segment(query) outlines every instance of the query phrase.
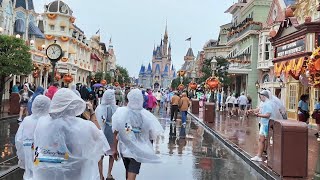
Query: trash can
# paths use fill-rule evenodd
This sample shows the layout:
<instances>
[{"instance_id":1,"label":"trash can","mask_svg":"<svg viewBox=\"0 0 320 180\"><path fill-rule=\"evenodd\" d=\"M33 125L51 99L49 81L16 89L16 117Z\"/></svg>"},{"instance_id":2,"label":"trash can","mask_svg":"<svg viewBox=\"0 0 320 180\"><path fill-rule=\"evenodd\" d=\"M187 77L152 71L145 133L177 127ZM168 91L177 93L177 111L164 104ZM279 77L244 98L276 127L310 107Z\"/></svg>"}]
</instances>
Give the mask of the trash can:
<instances>
[{"instance_id":1,"label":"trash can","mask_svg":"<svg viewBox=\"0 0 320 180\"><path fill-rule=\"evenodd\" d=\"M205 103L204 106L203 114L203 118L204 122L211 123L213 123L215 119L215 104L213 103Z\"/></svg>"},{"instance_id":2,"label":"trash can","mask_svg":"<svg viewBox=\"0 0 320 180\"><path fill-rule=\"evenodd\" d=\"M269 124L268 145L268 159L267 164L271 169L282 177L307 177L308 167L308 128L305 123L292 120L270 120Z\"/></svg>"},{"instance_id":3,"label":"trash can","mask_svg":"<svg viewBox=\"0 0 320 180\"><path fill-rule=\"evenodd\" d=\"M199 100L197 99L191 99L191 103L192 101L191 106L191 112L194 114L199 114Z\"/></svg>"},{"instance_id":4,"label":"trash can","mask_svg":"<svg viewBox=\"0 0 320 180\"><path fill-rule=\"evenodd\" d=\"M9 101L9 114L11 115L15 115L19 114L20 110L20 105L19 100L20 102L20 97L18 93L11 93Z\"/></svg>"}]
</instances>

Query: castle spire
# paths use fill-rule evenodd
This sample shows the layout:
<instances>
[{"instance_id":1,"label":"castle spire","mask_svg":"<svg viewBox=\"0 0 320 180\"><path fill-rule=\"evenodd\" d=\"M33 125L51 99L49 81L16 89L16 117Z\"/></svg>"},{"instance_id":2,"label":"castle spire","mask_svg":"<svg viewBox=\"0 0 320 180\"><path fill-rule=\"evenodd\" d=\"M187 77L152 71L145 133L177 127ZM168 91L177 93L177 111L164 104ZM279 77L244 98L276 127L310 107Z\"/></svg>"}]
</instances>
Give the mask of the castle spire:
<instances>
[{"instance_id":1,"label":"castle spire","mask_svg":"<svg viewBox=\"0 0 320 180\"><path fill-rule=\"evenodd\" d=\"M168 38L167 24L167 19L166 21L166 25L165 30L164 39L167 40Z\"/></svg>"}]
</instances>

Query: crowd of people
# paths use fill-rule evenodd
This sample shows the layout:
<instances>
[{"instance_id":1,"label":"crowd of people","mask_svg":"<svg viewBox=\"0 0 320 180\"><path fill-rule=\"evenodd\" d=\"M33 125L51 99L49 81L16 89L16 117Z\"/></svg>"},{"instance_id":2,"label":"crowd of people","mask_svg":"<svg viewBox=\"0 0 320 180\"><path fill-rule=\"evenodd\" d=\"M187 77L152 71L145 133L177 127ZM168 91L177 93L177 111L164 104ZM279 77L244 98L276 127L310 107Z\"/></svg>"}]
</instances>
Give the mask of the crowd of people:
<instances>
[{"instance_id":1,"label":"crowd of people","mask_svg":"<svg viewBox=\"0 0 320 180\"><path fill-rule=\"evenodd\" d=\"M164 130L158 120L150 111L161 102L160 95L154 97L151 90L147 90L149 98L145 98L146 94L141 90L128 88L124 90L112 87L99 87L93 90L94 94L85 86L66 88L59 88L57 84L53 84L45 91L36 91L33 93L25 83L21 97L28 97L31 108L30 114L21 121L15 140L16 142L17 153L19 160L19 166L25 170L24 179L45 180L90 180L105 179L110 180L114 179L112 175L113 163L120 158L122 159L126 173L126 179L134 180L140 171L141 163L161 163L161 158L154 151L152 142L162 135ZM109 155L108 172L105 177L103 173L103 158ZM146 101L153 106L144 107ZM87 120L80 117L88 117ZM89 116L83 115L87 112ZM28 93L30 90L30 97Z\"/></svg>"}]
</instances>

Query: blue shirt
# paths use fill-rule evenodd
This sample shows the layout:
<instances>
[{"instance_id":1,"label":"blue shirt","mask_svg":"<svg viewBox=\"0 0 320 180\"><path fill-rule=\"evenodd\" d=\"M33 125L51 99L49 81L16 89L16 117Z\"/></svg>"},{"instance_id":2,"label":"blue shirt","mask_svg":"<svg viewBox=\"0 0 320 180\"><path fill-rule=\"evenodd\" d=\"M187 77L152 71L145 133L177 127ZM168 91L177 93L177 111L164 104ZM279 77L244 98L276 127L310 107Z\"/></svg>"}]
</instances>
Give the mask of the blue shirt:
<instances>
[{"instance_id":1,"label":"blue shirt","mask_svg":"<svg viewBox=\"0 0 320 180\"><path fill-rule=\"evenodd\" d=\"M273 110L271 102L267 101L263 103L261 109L261 114L265 115L266 114L270 114L270 116L271 118L272 110ZM270 118L262 118L261 117L260 122L262 125L268 125L269 121Z\"/></svg>"},{"instance_id":2,"label":"blue shirt","mask_svg":"<svg viewBox=\"0 0 320 180\"><path fill-rule=\"evenodd\" d=\"M315 108L316 110L320 110L320 102L319 102L315 104Z\"/></svg>"},{"instance_id":3,"label":"blue shirt","mask_svg":"<svg viewBox=\"0 0 320 180\"><path fill-rule=\"evenodd\" d=\"M309 111L309 107L307 102L300 100L298 104L298 107L302 109L303 111L307 111L308 112ZM301 113L300 110L298 114L302 114L302 111Z\"/></svg>"}]
</instances>

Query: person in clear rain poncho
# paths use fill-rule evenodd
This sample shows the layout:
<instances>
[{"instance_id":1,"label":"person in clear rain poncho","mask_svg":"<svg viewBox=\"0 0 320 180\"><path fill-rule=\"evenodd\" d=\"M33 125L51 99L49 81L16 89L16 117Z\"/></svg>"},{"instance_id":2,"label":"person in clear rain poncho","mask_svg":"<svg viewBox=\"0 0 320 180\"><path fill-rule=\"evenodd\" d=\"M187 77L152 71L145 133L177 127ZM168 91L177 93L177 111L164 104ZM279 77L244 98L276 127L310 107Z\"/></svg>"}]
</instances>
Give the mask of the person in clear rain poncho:
<instances>
[{"instance_id":1,"label":"person in clear rain poncho","mask_svg":"<svg viewBox=\"0 0 320 180\"><path fill-rule=\"evenodd\" d=\"M19 160L19 167L25 170L23 178L25 180L31 180L33 177L33 167L34 149L33 145L34 141L34 132L39 119L41 121L42 118L50 118L49 114L50 100L48 97L42 95L38 95L33 101L32 110L33 114L29 116L26 117L19 127L19 128L16 134L15 141L17 151L17 155Z\"/></svg>"},{"instance_id":2,"label":"person in clear rain poncho","mask_svg":"<svg viewBox=\"0 0 320 180\"><path fill-rule=\"evenodd\" d=\"M113 178L111 172L113 167L114 159L112 156L112 151L114 143L114 138L112 128L112 116L115 112L116 111L118 106L116 105L115 92L114 90L109 89L104 92L104 93L101 100L101 104L97 107L95 111L97 119L102 131L104 132L105 136L106 137L111 148L112 149L108 151L104 154L109 155L109 162L108 175L107 180L112 180ZM103 157L102 159L99 163L99 168L100 176L103 177L102 171L103 169L102 163Z\"/></svg>"},{"instance_id":3,"label":"person in clear rain poncho","mask_svg":"<svg viewBox=\"0 0 320 180\"><path fill-rule=\"evenodd\" d=\"M128 180L134 180L137 174L139 174L141 163L160 163L161 161L160 157L156 155L152 146L151 141L156 139L156 138L163 133L163 129L157 118L150 112L142 108L144 100L141 90L135 89L128 93L128 107L119 107L115 113L112 118L112 128L114 132L115 137L115 145L114 158L117 160L119 154L117 149L119 143L119 152L122 157L126 171L126 176Z\"/></svg>"},{"instance_id":4,"label":"person in clear rain poncho","mask_svg":"<svg viewBox=\"0 0 320 180\"><path fill-rule=\"evenodd\" d=\"M76 117L83 113L86 107L86 103L70 89L62 88L53 97L50 107L50 112L51 118L42 119L38 124L35 131L34 143L35 148L34 169L34 180L95 180L100 179L98 171L98 163L104 153L110 149L107 141L103 133L93 122L81 119ZM92 113L91 118L93 117L94 113Z\"/></svg>"}]
</instances>

